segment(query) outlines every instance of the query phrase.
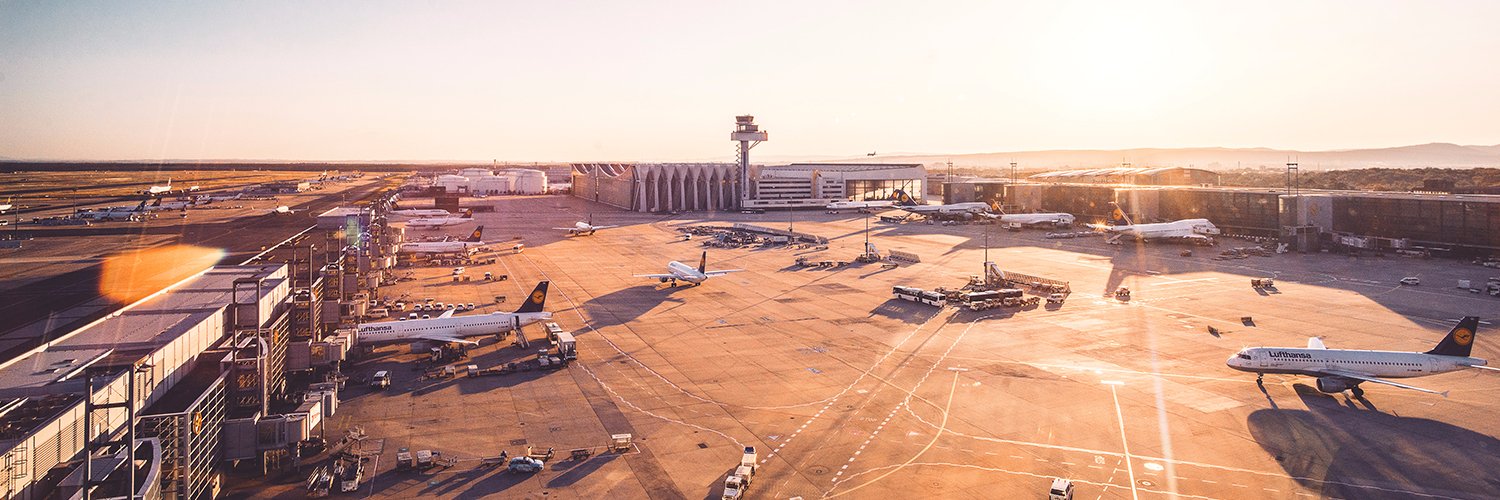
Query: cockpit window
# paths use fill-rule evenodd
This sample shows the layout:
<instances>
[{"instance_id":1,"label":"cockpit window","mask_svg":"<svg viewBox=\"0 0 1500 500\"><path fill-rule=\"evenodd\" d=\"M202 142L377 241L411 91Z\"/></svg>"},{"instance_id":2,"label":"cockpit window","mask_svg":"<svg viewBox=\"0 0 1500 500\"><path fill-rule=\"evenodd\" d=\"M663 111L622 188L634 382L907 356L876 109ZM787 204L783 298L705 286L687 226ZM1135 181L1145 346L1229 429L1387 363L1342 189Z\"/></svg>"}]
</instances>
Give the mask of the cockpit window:
<instances>
[{"instance_id":1,"label":"cockpit window","mask_svg":"<svg viewBox=\"0 0 1500 500\"><path fill-rule=\"evenodd\" d=\"M1250 360L1251 358L1248 354L1244 353L1238 353L1237 356L1238 358L1246 360Z\"/></svg>"}]
</instances>

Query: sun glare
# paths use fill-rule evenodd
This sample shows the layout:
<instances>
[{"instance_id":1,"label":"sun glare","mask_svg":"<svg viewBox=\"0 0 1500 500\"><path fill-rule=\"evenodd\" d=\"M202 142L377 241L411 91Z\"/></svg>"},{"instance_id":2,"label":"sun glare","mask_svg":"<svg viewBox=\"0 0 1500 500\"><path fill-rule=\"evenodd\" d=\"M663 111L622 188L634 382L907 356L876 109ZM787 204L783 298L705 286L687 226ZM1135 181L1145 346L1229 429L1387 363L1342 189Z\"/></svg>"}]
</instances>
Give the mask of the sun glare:
<instances>
[{"instance_id":1,"label":"sun glare","mask_svg":"<svg viewBox=\"0 0 1500 500\"><path fill-rule=\"evenodd\" d=\"M100 285L101 294L113 301L121 303L131 303L216 264L223 256L223 250L187 245L168 246L123 252L107 258L103 264Z\"/></svg>"}]
</instances>

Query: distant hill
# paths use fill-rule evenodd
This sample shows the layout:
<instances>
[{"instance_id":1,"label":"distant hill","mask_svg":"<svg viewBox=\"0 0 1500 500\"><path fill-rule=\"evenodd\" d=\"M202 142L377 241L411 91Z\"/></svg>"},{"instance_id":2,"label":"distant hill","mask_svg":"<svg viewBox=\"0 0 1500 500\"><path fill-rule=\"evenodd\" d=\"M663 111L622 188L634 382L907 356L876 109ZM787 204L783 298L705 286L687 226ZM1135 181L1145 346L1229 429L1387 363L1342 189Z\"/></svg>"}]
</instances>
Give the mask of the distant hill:
<instances>
[{"instance_id":1,"label":"distant hill","mask_svg":"<svg viewBox=\"0 0 1500 500\"><path fill-rule=\"evenodd\" d=\"M1053 150L944 155L938 154L897 155L835 159L818 158L827 162L871 162L941 164L952 161L956 167L1001 168L1015 160L1025 170L1112 167L1128 162L1135 166L1170 166L1203 168L1217 170L1264 167L1281 169L1291 157L1305 170L1330 170L1360 168L1409 168L1440 167L1449 168L1500 167L1500 145L1486 146L1467 146L1445 143L1427 144L1385 148L1320 151L1303 151L1262 148L1145 148L1114 150Z\"/></svg>"}]
</instances>

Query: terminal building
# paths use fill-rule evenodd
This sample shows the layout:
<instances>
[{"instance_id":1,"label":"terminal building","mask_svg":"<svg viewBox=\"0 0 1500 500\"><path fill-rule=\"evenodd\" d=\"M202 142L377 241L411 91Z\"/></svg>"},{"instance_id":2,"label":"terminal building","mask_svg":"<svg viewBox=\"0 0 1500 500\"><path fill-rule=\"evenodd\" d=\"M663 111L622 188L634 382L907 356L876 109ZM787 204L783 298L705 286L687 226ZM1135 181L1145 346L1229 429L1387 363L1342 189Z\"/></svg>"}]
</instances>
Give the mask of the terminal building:
<instances>
[{"instance_id":1,"label":"terminal building","mask_svg":"<svg viewBox=\"0 0 1500 500\"><path fill-rule=\"evenodd\" d=\"M495 172L485 168L466 168L455 174L440 174L434 181L433 186L441 188L447 193L480 194L488 195L509 194L542 194L549 191L548 173L539 170L525 169L503 169Z\"/></svg>"},{"instance_id":2,"label":"terminal building","mask_svg":"<svg viewBox=\"0 0 1500 500\"><path fill-rule=\"evenodd\" d=\"M801 163L775 166L751 165L748 169L750 182L741 184L739 177L740 166L732 163L581 163L573 165L572 193L576 196L628 210L644 212L668 211L731 210L762 208L820 208L833 200L889 200L897 189L918 197L925 191L926 169L920 164Z\"/></svg>"},{"instance_id":3,"label":"terminal building","mask_svg":"<svg viewBox=\"0 0 1500 500\"><path fill-rule=\"evenodd\" d=\"M1028 182L1013 184L1003 180L983 179L950 183L945 188L944 202L996 201L1011 211L1059 211L1073 214L1083 222L1102 222L1110 215L1109 202L1117 202L1136 222L1153 222L1205 217L1229 234L1275 238L1291 244L1295 250L1348 249L1383 251L1454 252L1463 256L1500 253L1500 195L1337 191L1210 187L1194 185L1139 185L1059 182L1046 183Z\"/></svg>"}]
</instances>

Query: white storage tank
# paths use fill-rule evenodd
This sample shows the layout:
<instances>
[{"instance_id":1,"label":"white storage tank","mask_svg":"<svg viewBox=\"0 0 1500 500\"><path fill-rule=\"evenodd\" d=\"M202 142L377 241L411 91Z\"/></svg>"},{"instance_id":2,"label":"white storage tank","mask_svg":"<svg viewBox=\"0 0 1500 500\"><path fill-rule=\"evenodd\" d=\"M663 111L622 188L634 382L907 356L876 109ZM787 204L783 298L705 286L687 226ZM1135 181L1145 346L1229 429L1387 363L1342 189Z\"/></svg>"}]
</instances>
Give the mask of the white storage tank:
<instances>
[{"instance_id":1,"label":"white storage tank","mask_svg":"<svg viewBox=\"0 0 1500 500\"><path fill-rule=\"evenodd\" d=\"M538 170L521 169L514 171L515 180L513 186L513 190L520 194L543 194L547 192L547 179L545 173Z\"/></svg>"},{"instance_id":2,"label":"white storage tank","mask_svg":"<svg viewBox=\"0 0 1500 500\"><path fill-rule=\"evenodd\" d=\"M488 176L493 174L490 170L483 168L464 168L457 174L470 179L475 179L481 177Z\"/></svg>"},{"instance_id":3,"label":"white storage tank","mask_svg":"<svg viewBox=\"0 0 1500 500\"><path fill-rule=\"evenodd\" d=\"M470 182L468 177L457 175L449 175L440 175L436 180L435 186L443 188L449 193L453 193L463 191L467 191L470 187Z\"/></svg>"},{"instance_id":4,"label":"white storage tank","mask_svg":"<svg viewBox=\"0 0 1500 500\"><path fill-rule=\"evenodd\" d=\"M486 175L477 179L474 183L474 188L470 191L474 193L491 194L498 194L507 193L512 190L512 178L508 176L490 175Z\"/></svg>"}]
</instances>

